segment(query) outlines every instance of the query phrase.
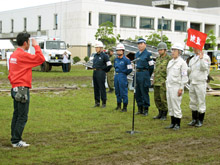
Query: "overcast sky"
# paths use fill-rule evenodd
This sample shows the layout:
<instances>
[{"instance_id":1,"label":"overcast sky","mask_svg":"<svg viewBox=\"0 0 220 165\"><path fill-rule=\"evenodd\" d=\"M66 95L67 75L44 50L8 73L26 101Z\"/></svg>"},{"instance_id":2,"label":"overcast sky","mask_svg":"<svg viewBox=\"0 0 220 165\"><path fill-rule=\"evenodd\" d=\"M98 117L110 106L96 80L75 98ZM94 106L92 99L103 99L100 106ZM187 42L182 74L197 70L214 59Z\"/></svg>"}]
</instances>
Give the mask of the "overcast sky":
<instances>
[{"instance_id":1,"label":"overcast sky","mask_svg":"<svg viewBox=\"0 0 220 165\"><path fill-rule=\"evenodd\" d=\"M11 10L16 9L24 8L28 7L41 5L46 4L54 3L59 2L66 1L68 0L2 0L0 6L0 12L3 11Z\"/></svg>"}]
</instances>

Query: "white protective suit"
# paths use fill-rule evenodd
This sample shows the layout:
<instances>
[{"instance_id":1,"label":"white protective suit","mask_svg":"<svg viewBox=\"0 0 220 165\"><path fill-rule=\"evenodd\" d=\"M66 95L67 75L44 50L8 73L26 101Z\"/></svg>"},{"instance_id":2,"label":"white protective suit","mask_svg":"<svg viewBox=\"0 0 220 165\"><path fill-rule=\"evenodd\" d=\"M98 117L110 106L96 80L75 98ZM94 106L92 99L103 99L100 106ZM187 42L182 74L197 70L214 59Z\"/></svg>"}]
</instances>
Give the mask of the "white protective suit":
<instances>
[{"instance_id":1,"label":"white protective suit","mask_svg":"<svg viewBox=\"0 0 220 165\"><path fill-rule=\"evenodd\" d=\"M206 98L207 79L209 72L210 62L211 64L210 59L208 55L204 54L203 58L201 59L200 60L199 55L195 55L190 61L189 64L188 75L189 73L190 87L189 91L190 101L190 109L193 111L197 111L200 113L205 113L206 109L205 96Z\"/></svg>"},{"instance_id":2,"label":"white protective suit","mask_svg":"<svg viewBox=\"0 0 220 165\"><path fill-rule=\"evenodd\" d=\"M181 106L180 108L183 93L184 93L184 85L188 82L188 78L187 73L188 68L186 63L180 56L176 59L173 59L169 61L167 68L167 77L166 81L167 95L167 99L169 115L172 116L174 116L176 118L182 118ZM182 94L179 98L178 95L178 90L182 88L183 92Z\"/></svg>"}]
</instances>

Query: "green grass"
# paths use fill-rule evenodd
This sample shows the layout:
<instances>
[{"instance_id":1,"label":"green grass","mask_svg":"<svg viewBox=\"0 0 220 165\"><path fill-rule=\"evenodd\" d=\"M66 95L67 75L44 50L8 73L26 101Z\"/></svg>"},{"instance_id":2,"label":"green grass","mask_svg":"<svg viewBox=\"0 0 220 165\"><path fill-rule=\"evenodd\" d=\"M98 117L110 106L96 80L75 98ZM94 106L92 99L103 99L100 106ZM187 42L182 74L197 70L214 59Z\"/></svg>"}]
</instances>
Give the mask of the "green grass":
<instances>
[{"instance_id":1,"label":"green grass","mask_svg":"<svg viewBox=\"0 0 220 165\"><path fill-rule=\"evenodd\" d=\"M209 82L215 84L220 84L220 70L213 70L213 72L212 70L210 74L214 79L214 81ZM210 85L215 88L220 88L220 86Z\"/></svg>"},{"instance_id":2,"label":"green grass","mask_svg":"<svg viewBox=\"0 0 220 165\"><path fill-rule=\"evenodd\" d=\"M10 126L13 110L12 100L9 93L0 93L0 103L1 107L0 114L0 124L1 128L0 139L0 164L84 164L185 164L220 164L220 158L219 140L220 128L219 124L220 116L220 102L218 97L211 96L207 96L207 112L204 123L204 126L200 128L188 127L187 124L191 119L191 113L189 107L189 96L187 91L185 92L182 103L183 117L180 131L167 130L163 128L171 123L169 120L163 122L159 120L153 120L152 117L157 114L153 98L153 93L150 91L151 103L149 117L135 116L135 129L141 133L130 135L125 132L131 130L132 112L133 92L129 90L129 98L128 113L122 113L114 110L116 103L116 98L114 94L108 94L107 108L103 109L99 108L91 108L94 104L93 88L91 87L92 71L87 71L81 66L74 66L70 73L63 73L59 67L55 68L53 72L47 73L39 72L39 68L35 68L33 72L33 83L35 87L51 86L53 87L67 85L76 85L81 87L77 90L69 90L57 92L31 92L31 100L29 118L23 134L23 139L32 145L28 148L13 149L10 145ZM9 89L10 85L7 81L7 75L0 75L0 81L5 83L1 89L5 88ZM4 68L0 67L0 72ZM81 85L87 85L85 88Z\"/></svg>"}]
</instances>

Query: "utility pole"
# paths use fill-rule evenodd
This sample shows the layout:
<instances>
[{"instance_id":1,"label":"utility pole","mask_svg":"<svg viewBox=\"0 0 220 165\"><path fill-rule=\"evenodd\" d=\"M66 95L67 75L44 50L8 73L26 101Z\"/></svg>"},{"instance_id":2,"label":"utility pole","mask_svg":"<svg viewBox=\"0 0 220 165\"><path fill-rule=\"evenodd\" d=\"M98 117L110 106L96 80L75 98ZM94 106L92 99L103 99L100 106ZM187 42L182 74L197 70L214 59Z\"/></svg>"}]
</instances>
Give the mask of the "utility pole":
<instances>
[{"instance_id":1,"label":"utility pole","mask_svg":"<svg viewBox=\"0 0 220 165\"><path fill-rule=\"evenodd\" d=\"M164 21L164 16L162 16L161 25L161 42L163 42L163 37L162 39L163 35L163 31Z\"/></svg>"}]
</instances>

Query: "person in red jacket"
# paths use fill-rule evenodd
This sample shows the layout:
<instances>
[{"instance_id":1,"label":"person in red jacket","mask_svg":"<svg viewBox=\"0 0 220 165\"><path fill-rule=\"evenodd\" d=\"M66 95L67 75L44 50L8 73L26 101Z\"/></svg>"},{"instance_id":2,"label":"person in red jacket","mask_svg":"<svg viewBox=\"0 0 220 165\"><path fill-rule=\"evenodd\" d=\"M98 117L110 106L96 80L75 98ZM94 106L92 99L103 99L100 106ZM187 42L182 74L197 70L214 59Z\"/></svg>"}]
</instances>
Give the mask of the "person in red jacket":
<instances>
[{"instance_id":1,"label":"person in red jacket","mask_svg":"<svg viewBox=\"0 0 220 165\"><path fill-rule=\"evenodd\" d=\"M19 47L17 48L11 56L9 60L9 74L8 78L12 86L11 93L14 103L14 111L11 126L11 142L13 147L27 147L30 145L23 141L22 140L22 134L28 118L29 105L30 101L29 88L31 88L32 76L32 68L42 64L45 60L45 59L40 48L35 39L32 39L32 46L33 46L35 50L35 54L34 55L27 53L28 48L29 50L30 44L30 34L26 33L19 33L17 36L17 43Z\"/></svg>"}]
</instances>

